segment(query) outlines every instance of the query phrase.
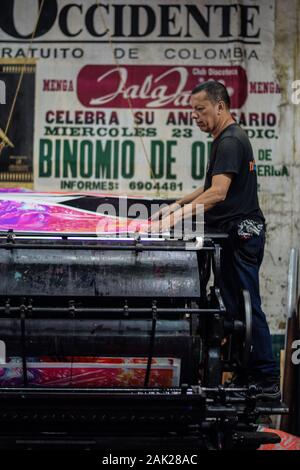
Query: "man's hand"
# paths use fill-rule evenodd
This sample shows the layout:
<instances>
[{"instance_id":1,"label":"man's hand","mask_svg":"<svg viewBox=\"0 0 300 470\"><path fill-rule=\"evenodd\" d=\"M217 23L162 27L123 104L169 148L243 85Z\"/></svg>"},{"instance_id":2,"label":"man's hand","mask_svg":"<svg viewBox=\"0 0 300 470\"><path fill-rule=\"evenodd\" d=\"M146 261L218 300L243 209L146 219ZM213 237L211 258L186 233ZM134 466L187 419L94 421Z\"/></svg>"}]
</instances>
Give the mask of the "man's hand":
<instances>
[{"instance_id":1,"label":"man's hand","mask_svg":"<svg viewBox=\"0 0 300 470\"><path fill-rule=\"evenodd\" d=\"M176 211L177 210L181 207L179 203L178 205L178 202L175 202L171 204L164 207L152 215L149 219L152 223L152 221L156 221L162 218L164 218L170 215L171 213Z\"/></svg>"},{"instance_id":2,"label":"man's hand","mask_svg":"<svg viewBox=\"0 0 300 470\"><path fill-rule=\"evenodd\" d=\"M183 215L182 210L178 210L165 217L164 216L161 220L155 221L150 223L149 229L152 233L169 232L177 223L182 221Z\"/></svg>"},{"instance_id":3,"label":"man's hand","mask_svg":"<svg viewBox=\"0 0 300 470\"><path fill-rule=\"evenodd\" d=\"M149 221L155 221L166 217L182 208L184 205L189 204L195 200L197 198L204 192L204 188L202 187L201 187L189 194L169 205L165 206L152 215L149 219Z\"/></svg>"}]
</instances>

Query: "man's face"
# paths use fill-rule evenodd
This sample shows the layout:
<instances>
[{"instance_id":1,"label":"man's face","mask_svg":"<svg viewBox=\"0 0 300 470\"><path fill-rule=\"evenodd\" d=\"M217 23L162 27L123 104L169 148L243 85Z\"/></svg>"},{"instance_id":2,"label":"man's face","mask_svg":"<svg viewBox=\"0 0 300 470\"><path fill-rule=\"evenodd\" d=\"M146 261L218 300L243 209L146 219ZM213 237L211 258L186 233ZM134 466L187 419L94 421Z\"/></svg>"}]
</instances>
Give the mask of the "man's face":
<instances>
[{"instance_id":1,"label":"man's face","mask_svg":"<svg viewBox=\"0 0 300 470\"><path fill-rule=\"evenodd\" d=\"M213 133L214 129L216 129L218 124L220 120L220 103L213 104L208 98L206 91L202 91L198 93L193 95L192 94L190 102L192 107L192 117L196 122L201 131L208 133Z\"/></svg>"}]
</instances>

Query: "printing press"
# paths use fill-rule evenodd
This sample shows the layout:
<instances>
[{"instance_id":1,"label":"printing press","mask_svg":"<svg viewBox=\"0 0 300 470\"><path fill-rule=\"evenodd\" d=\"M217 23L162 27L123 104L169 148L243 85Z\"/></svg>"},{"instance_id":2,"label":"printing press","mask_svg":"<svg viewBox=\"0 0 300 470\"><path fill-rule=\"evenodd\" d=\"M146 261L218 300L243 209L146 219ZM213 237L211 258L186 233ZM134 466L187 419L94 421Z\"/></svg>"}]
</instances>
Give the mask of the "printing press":
<instances>
[{"instance_id":1,"label":"printing press","mask_svg":"<svg viewBox=\"0 0 300 470\"><path fill-rule=\"evenodd\" d=\"M273 433L257 431L260 416L288 412L283 404L262 402L256 398L256 387L241 390L224 386L222 378L225 371L234 372L247 363L251 346L251 304L248 292L242 292L242 308L235 320L228 318L219 288L221 242L227 234L208 231L203 236L188 239L144 238L138 234L122 238L92 236L88 234L19 232L9 231L0 234L0 444L1 448L23 448L148 449L159 447L166 449L257 449L261 444L278 442L280 438Z\"/></svg>"}]
</instances>

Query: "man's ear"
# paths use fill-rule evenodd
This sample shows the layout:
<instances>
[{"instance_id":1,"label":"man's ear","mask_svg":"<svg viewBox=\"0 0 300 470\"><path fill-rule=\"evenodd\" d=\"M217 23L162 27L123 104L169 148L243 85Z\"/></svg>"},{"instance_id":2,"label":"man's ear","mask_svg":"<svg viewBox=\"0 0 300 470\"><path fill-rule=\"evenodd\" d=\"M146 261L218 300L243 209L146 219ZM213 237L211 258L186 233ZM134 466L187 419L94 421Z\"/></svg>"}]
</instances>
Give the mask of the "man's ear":
<instances>
[{"instance_id":1,"label":"man's ear","mask_svg":"<svg viewBox=\"0 0 300 470\"><path fill-rule=\"evenodd\" d=\"M224 101L219 101L218 104L218 111L220 112L224 111L226 107Z\"/></svg>"}]
</instances>

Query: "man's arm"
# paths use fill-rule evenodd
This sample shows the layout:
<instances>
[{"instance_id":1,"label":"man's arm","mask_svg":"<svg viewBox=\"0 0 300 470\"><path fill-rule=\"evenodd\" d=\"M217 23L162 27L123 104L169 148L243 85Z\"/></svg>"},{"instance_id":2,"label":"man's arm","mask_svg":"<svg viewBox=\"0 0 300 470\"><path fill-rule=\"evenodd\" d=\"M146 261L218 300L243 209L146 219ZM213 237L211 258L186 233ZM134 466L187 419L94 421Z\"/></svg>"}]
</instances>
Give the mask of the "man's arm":
<instances>
[{"instance_id":1,"label":"man's arm","mask_svg":"<svg viewBox=\"0 0 300 470\"><path fill-rule=\"evenodd\" d=\"M197 198L204 192L204 188L200 186L200 188L178 200L173 203L172 204L165 207L156 212L151 218L152 221L155 221L172 213L173 213L181 207L185 205L190 203Z\"/></svg>"},{"instance_id":2,"label":"man's arm","mask_svg":"<svg viewBox=\"0 0 300 470\"><path fill-rule=\"evenodd\" d=\"M231 183L234 176L234 174L230 173L215 175L212 178L212 183L211 187L204 192L192 202L193 210L193 215L196 211L196 204L204 204L204 211L209 210L217 204L225 200Z\"/></svg>"},{"instance_id":3,"label":"man's arm","mask_svg":"<svg viewBox=\"0 0 300 470\"><path fill-rule=\"evenodd\" d=\"M185 196L181 199L175 202L181 206L185 205L190 203L197 198L204 192L204 188L202 187L195 190L195 191Z\"/></svg>"},{"instance_id":4,"label":"man's arm","mask_svg":"<svg viewBox=\"0 0 300 470\"><path fill-rule=\"evenodd\" d=\"M189 203L184 206L184 211L180 211L174 212L171 216L166 219L162 219L162 228L163 230L173 226L184 218L187 218L197 213L197 210L199 210L199 204L204 205L204 210L205 212L226 199L227 193L234 175L229 173L223 174L213 176L212 180L212 184L210 188L203 192Z\"/></svg>"}]
</instances>

